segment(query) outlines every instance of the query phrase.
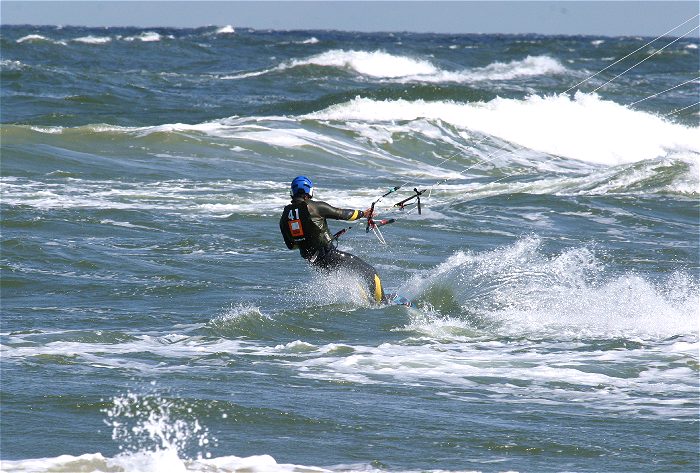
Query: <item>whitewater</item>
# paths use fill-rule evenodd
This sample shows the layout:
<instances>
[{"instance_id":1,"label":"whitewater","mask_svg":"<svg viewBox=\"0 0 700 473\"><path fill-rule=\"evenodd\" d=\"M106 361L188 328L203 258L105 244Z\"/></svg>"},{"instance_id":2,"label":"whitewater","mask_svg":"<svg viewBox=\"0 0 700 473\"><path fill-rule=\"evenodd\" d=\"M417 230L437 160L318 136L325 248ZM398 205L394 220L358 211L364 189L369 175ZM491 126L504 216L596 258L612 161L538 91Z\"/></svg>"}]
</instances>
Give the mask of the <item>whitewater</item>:
<instances>
[{"instance_id":1,"label":"whitewater","mask_svg":"<svg viewBox=\"0 0 700 473\"><path fill-rule=\"evenodd\" d=\"M5 471L319 472L698 471L699 276L700 163L697 38L664 38L645 46L652 38L354 33L319 31L258 31L231 25L186 29L29 26L2 26L0 145L1 274L0 361L0 470ZM284 245L277 226L292 177L302 174L314 180L317 198L341 207L363 209L376 200L379 216L397 221L382 228L386 246L360 224L340 238L339 247L375 265L387 290L412 299L414 307L374 306L358 295L353 277L318 275ZM394 206L422 189L422 210ZM591 76L637 48L629 60ZM653 57L619 77L614 77L651 53Z\"/></svg>"}]
</instances>

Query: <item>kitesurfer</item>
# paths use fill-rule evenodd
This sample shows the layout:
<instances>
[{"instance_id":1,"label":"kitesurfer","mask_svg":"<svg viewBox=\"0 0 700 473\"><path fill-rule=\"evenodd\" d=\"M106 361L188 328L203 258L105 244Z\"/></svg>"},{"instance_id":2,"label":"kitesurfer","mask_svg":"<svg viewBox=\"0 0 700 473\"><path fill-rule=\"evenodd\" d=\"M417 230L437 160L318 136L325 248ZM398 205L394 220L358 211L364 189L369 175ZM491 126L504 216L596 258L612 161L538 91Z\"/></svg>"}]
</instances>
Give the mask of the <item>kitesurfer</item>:
<instances>
[{"instance_id":1,"label":"kitesurfer","mask_svg":"<svg viewBox=\"0 0 700 473\"><path fill-rule=\"evenodd\" d=\"M373 267L358 257L338 250L334 243L336 239L328 228L327 219L353 221L362 218L372 218L372 209L363 210L343 209L334 207L325 202L313 200L314 189L311 180L305 176L297 176L291 183L291 203L285 207L280 220L280 229L286 245L290 249L299 249L301 256L309 262L316 269L329 272L344 270L360 275L366 283L369 298L377 302L386 302L379 275Z\"/></svg>"}]
</instances>

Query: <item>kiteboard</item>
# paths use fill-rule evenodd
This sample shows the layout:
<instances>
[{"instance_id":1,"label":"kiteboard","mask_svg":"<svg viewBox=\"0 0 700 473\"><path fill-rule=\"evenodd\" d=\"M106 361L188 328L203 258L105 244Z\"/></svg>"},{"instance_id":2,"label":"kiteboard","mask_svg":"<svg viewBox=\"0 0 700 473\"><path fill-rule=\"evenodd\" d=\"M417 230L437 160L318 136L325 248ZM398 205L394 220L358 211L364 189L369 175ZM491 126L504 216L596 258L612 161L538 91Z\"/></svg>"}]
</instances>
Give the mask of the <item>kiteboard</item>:
<instances>
[{"instance_id":1,"label":"kiteboard","mask_svg":"<svg viewBox=\"0 0 700 473\"><path fill-rule=\"evenodd\" d=\"M396 294L387 294L386 301L387 305L400 305L408 307L412 307L412 302L407 298L399 294L395 293Z\"/></svg>"}]
</instances>

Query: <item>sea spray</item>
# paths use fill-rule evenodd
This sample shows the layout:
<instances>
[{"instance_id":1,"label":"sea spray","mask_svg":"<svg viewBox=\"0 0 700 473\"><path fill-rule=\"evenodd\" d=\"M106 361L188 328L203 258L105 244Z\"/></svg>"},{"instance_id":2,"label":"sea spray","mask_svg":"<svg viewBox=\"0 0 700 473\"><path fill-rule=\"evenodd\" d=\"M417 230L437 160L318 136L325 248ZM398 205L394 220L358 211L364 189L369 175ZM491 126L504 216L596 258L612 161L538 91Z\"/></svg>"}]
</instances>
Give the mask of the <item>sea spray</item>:
<instances>
[{"instance_id":1,"label":"sea spray","mask_svg":"<svg viewBox=\"0 0 700 473\"><path fill-rule=\"evenodd\" d=\"M520 239L515 245L483 253L457 252L431 271L412 277L401 289L402 293L419 300L425 299L427 312L407 328L419 327L423 332L433 319L437 330L444 330L445 320L451 320L459 326L471 329L493 330L503 335L541 337L590 338L631 338L662 339L677 336L692 336L698 333L697 308L699 297L698 281L687 273L677 272L664 280L652 281L634 273L613 276L606 273L604 263L588 248L573 248L554 255L544 254L539 237Z\"/></svg>"},{"instance_id":2,"label":"sea spray","mask_svg":"<svg viewBox=\"0 0 700 473\"><path fill-rule=\"evenodd\" d=\"M116 396L112 399L112 406L103 410L106 416L105 422L112 430L112 439L118 443L118 447L122 454L116 459L121 463L125 463L127 470L172 471L185 471L184 461L188 459L199 459L212 457L209 451L211 446L216 444L216 440L202 424L188 402L177 398L166 397L159 393L143 394L130 392Z\"/></svg>"}]
</instances>

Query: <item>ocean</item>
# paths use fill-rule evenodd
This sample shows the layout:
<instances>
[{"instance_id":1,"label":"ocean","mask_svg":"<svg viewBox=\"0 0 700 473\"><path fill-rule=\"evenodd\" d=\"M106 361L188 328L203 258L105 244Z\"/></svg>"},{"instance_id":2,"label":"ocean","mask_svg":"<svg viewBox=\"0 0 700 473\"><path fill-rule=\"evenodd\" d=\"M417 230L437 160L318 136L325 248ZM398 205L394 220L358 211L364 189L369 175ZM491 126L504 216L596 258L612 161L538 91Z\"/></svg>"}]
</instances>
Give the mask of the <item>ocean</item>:
<instances>
[{"instance_id":1,"label":"ocean","mask_svg":"<svg viewBox=\"0 0 700 473\"><path fill-rule=\"evenodd\" d=\"M226 26L191 29L1 26L1 310L0 467L1 471L412 472L697 472L699 467L700 139L698 37L623 37L266 31ZM386 289L412 299L413 307L372 305L360 296L352 275L319 275L283 243L278 224L294 176L310 176L318 199L342 208L365 209L375 200L378 217L397 220L381 228L385 244L361 222L340 238L338 247L375 265ZM422 190L420 214L413 202L402 210L394 204L415 194ZM348 223L330 221L333 232Z\"/></svg>"}]
</instances>

